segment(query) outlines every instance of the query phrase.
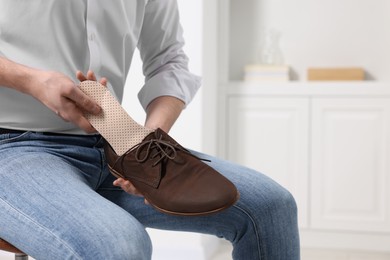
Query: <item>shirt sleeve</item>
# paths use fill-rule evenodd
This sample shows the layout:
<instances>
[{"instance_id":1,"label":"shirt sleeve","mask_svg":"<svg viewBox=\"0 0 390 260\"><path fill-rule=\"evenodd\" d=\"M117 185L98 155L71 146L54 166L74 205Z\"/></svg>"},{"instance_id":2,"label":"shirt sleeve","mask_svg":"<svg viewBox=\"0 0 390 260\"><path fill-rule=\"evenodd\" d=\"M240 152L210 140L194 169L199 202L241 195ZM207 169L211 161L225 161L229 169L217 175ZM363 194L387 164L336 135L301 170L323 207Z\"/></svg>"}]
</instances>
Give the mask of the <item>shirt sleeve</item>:
<instances>
[{"instance_id":1,"label":"shirt sleeve","mask_svg":"<svg viewBox=\"0 0 390 260\"><path fill-rule=\"evenodd\" d=\"M183 50L184 43L183 32L179 19L178 7L176 0L150 0L146 6L145 15L138 45L143 63L143 71L145 78L145 83L138 94L139 101L145 110L147 105L154 99L160 96L172 96L182 100L187 106L195 95L201 84L201 78L189 72L188 65L188 58Z\"/></svg>"}]
</instances>

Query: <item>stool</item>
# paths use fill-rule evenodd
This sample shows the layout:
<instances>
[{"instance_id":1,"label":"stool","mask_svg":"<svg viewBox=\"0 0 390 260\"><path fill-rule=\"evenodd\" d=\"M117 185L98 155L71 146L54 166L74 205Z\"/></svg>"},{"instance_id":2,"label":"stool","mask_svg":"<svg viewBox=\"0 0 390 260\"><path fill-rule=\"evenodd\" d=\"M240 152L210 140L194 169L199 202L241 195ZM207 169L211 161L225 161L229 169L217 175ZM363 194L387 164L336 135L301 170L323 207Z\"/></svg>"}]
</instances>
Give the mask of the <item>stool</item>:
<instances>
[{"instance_id":1,"label":"stool","mask_svg":"<svg viewBox=\"0 0 390 260\"><path fill-rule=\"evenodd\" d=\"M23 252L11 244L4 240L0 238L0 250L11 252L15 254L15 260L28 260L28 255L27 255Z\"/></svg>"}]
</instances>

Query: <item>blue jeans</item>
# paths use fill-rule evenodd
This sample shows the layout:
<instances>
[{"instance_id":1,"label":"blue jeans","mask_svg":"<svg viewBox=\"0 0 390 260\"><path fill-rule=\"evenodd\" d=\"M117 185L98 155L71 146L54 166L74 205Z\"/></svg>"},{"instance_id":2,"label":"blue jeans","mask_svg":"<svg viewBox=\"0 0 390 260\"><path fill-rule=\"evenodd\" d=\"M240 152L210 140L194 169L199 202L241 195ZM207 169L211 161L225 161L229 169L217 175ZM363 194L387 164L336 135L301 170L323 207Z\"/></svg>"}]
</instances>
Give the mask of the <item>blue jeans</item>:
<instances>
[{"instance_id":1,"label":"blue jeans","mask_svg":"<svg viewBox=\"0 0 390 260\"><path fill-rule=\"evenodd\" d=\"M299 260L299 240L297 224L297 210L295 202L290 193L269 178L259 173L235 164L202 154L196 153L199 157L211 159L210 165L230 179L239 189L241 197L236 205L220 213L207 216L190 217L172 216L160 213L144 203L142 198L130 195L112 185L114 178L107 169L100 136L70 136L27 132L20 134L0 134L0 237L10 242L36 259L115 259L133 259L137 260L150 259L153 246L144 227L172 230L188 231L210 234L227 239L233 244L233 258L244 260L266 259L271 260Z\"/></svg>"}]
</instances>

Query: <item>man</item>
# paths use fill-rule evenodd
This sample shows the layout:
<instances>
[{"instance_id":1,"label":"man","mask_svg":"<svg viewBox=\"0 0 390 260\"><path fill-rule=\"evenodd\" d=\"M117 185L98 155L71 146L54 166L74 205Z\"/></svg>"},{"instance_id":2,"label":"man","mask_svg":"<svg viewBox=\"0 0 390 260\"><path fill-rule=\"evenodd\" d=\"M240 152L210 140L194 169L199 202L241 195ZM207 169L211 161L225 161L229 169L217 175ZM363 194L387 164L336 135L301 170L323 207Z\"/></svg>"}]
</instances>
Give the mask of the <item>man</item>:
<instances>
[{"instance_id":1,"label":"man","mask_svg":"<svg viewBox=\"0 0 390 260\"><path fill-rule=\"evenodd\" d=\"M183 41L176 0L44 0L0 0L0 209L0 237L10 242L36 259L150 259L152 250L145 227L206 233L222 237L233 243L233 259L299 259L299 244L296 205L290 193L264 175L238 165L195 152L197 156L211 160L209 165L232 181L240 192L240 199L235 205L219 213L195 217L172 216L158 212L148 205L129 181L114 178L108 171L102 146L104 142L85 117L85 113L100 114L102 109L78 88L79 80L99 80L121 101L125 81L134 49L138 47L142 56L145 83L138 96L147 114L145 126L152 129L160 128L168 132L182 110L191 100L200 85L199 79L187 70L187 56L182 52Z\"/></svg>"}]
</instances>

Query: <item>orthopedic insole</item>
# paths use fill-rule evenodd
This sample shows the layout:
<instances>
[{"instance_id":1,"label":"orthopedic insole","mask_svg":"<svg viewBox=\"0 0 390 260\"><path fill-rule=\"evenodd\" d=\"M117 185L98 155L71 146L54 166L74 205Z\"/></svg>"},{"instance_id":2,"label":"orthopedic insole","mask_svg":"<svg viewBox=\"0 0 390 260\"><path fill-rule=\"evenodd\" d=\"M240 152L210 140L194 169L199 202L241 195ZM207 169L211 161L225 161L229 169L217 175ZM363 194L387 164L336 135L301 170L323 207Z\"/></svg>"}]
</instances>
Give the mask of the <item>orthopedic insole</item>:
<instances>
[{"instance_id":1,"label":"orthopedic insole","mask_svg":"<svg viewBox=\"0 0 390 260\"><path fill-rule=\"evenodd\" d=\"M98 105L102 108L102 112L98 115L86 114L86 117L94 128L103 136L119 156L123 154L131 148L139 143L149 134L154 131L141 125L131 118L113 95L109 92L107 88L98 82L87 80L80 83L80 89L87 95L97 102Z\"/></svg>"}]
</instances>

